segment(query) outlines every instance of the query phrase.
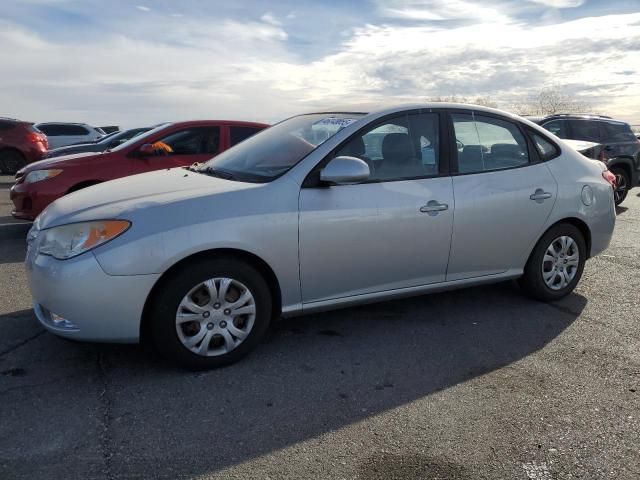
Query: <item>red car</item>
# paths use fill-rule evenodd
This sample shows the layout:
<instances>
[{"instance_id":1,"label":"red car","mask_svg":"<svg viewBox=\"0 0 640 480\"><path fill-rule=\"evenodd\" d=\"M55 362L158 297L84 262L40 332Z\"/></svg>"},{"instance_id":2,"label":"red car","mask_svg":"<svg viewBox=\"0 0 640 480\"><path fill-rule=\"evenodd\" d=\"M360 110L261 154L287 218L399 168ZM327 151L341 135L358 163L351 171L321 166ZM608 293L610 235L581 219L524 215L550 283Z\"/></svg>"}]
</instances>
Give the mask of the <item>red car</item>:
<instances>
[{"instance_id":1,"label":"red car","mask_svg":"<svg viewBox=\"0 0 640 480\"><path fill-rule=\"evenodd\" d=\"M10 174L14 174L21 168L27 164L44 158L48 149L48 141L46 135L41 132L30 123L13 119L4 118L0 118L0 173Z\"/></svg>"},{"instance_id":2,"label":"red car","mask_svg":"<svg viewBox=\"0 0 640 480\"><path fill-rule=\"evenodd\" d=\"M103 153L85 153L63 156L36 162L18 171L15 182L10 192L10 197L14 204L13 217L32 220L49 204L63 195L95 184L130 175L167 168L190 165L195 162L203 162L263 129L269 126L265 124L233 121L188 121L161 125L118 146Z\"/></svg>"}]
</instances>

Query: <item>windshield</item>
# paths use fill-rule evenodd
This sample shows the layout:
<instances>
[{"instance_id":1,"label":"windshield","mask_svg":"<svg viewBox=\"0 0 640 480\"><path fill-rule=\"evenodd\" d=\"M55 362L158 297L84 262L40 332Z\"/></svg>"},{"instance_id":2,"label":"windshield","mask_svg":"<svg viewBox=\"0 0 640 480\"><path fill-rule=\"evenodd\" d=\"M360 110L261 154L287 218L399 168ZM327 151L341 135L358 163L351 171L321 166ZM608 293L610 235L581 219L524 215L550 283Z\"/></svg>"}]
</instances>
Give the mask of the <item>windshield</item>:
<instances>
[{"instance_id":1,"label":"windshield","mask_svg":"<svg viewBox=\"0 0 640 480\"><path fill-rule=\"evenodd\" d=\"M220 173L231 179L242 181L261 183L270 181L283 174L295 165L324 142L346 126L356 121L364 115L359 113L322 113L296 116L279 123L247 139L212 159L198 169L203 172Z\"/></svg>"},{"instance_id":2,"label":"windshield","mask_svg":"<svg viewBox=\"0 0 640 480\"><path fill-rule=\"evenodd\" d=\"M154 128L148 131L141 134L137 135L117 146L109 150L111 151L118 151L126 148L143 139L155 134L163 129L169 125L169 123L164 123L166 124L161 124Z\"/></svg>"}]
</instances>

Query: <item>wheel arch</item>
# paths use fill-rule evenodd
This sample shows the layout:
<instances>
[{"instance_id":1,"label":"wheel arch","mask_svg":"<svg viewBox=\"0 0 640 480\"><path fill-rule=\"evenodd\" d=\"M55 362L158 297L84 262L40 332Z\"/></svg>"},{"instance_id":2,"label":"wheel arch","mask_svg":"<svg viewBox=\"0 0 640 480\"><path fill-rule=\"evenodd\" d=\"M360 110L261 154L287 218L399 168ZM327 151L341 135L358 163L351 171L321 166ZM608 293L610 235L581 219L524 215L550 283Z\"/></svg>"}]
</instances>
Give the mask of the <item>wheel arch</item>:
<instances>
[{"instance_id":1,"label":"wheel arch","mask_svg":"<svg viewBox=\"0 0 640 480\"><path fill-rule=\"evenodd\" d=\"M575 226L582 234L585 241L587 252L587 260L591 255L592 237L590 228L584 221L576 217L567 217L557 221L551 225L543 232L541 234L533 246L527 258L527 263L533 254L538 243L543 236L551 229L561 224L569 224Z\"/></svg>"},{"instance_id":2,"label":"wheel arch","mask_svg":"<svg viewBox=\"0 0 640 480\"><path fill-rule=\"evenodd\" d=\"M15 147L10 146L6 145L8 146L1 147L0 150L0 154L4 153L5 152L15 152L19 154L24 158L26 159L26 157L23 152L19 149Z\"/></svg>"},{"instance_id":3,"label":"wheel arch","mask_svg":"<svg viewBox=\"0 0 640 480\"><path fill-rule=\"evenodd\" d=\"M101 180L85 180L74 185L68 189L67 194L80 190L84 188L98 184L103 183Z\"/></svg>"},{"instance_id":4,"label":"wheel arch","mask_svg":"<svg viewBox=\"0 0 640 480\"><path fill-rule=\"evenodd\" d=\"M151 319L150 316L150 307L154 298L158 293L163 284L177 271L188 266L191 263L197 262L203 259L221 258L221 257L238 259L247 263L257 269L261 275L265 278L272 297L272 314L274 319L281 314L282 304L282 295L279 281L275 273L268 263L255 254L244 250L232 248L219 248L206 250L194 253L180 260L167 269L156 282L150 292L145 302L142 314L140 328L140 338L141 342L145 342L150 336Z\"/></svg>"}]
</instances>

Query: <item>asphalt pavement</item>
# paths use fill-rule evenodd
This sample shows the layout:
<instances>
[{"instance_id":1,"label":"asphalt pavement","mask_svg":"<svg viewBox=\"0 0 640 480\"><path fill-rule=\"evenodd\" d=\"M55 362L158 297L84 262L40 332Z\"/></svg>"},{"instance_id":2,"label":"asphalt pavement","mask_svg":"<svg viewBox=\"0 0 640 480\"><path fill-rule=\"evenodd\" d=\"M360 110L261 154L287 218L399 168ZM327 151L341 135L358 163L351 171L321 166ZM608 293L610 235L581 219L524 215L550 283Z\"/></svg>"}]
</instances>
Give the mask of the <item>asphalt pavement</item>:
<instances>
[{"instance_id":1,"label":"asphalt pavement","mask_svg":"<svg viewBox=\"0 0 640 480\"><path fill-rule=\"evenodd\" d=\"M185 478L248 479L532 479L640 479L640 188L633 190L619 212L613 243L604 254L589 261L576 292L559 302L545 305L525 298L511 282L378 304L276 322L265 342L251 355L236 365L202 374L179 370L144 347L74 343L44 332L33 316L22 262L27 224L16 225L10 216L8 193L11 177L0 177L0 479L74 478L91 479Z\"/></svg>"}]
</instances>

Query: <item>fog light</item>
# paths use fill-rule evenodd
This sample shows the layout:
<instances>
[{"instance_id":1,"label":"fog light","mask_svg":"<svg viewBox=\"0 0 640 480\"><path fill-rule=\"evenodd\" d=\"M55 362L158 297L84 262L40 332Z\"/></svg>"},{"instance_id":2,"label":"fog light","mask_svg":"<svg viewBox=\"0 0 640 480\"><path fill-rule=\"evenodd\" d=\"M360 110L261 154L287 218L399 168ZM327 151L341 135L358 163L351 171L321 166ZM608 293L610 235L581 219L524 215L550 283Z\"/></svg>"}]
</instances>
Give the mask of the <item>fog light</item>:
<instances>
[{"instance_id":1,"label":"fog light","mask_svg":"<svg viewBox=\"0 0 640 480\"><path fill-rule=\"evenodd\" d=\"M78 329L77 325L70 321L50 311L50 317L52 325L57 328L70 329Z\"/></svg>"}]
</instances>

